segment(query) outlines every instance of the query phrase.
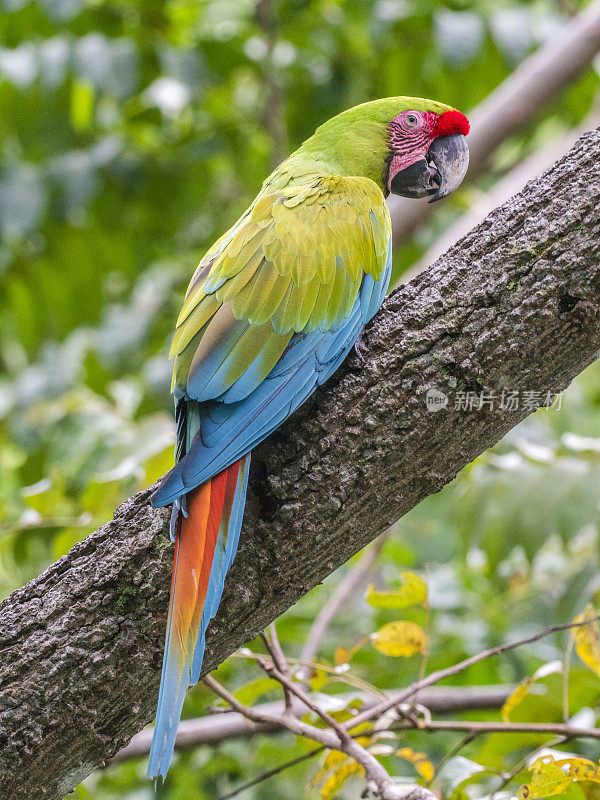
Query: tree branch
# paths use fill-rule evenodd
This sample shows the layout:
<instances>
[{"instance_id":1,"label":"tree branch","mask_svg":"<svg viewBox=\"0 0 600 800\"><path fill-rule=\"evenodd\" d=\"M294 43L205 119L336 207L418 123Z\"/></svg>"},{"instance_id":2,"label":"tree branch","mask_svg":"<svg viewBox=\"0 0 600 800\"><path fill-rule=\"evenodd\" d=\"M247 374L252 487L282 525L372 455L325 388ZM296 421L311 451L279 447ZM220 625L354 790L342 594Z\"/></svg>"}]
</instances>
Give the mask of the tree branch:
<instances>
[{"instance_id":1,"label":"tree branch","mask_svg":"<svg viewBox=\"0 0 600 800\"><path fill-rule=\"evenodd\" d=\"M269 664L259 661L260 664L270 677L276 680L283 686L287 688L288 692L299 700L310 710L322 719L322 720L336 735L343 746L347 746L350 742L350 736L341 724L336 721L329 713L320 708L318 704L314 702L304 688L294 682L287 676L279 672L273 664Z\"/></svg>"},{"instance_id":2,"label":"tree branch","mask_svg":"<svg viewBox=\"0 0 600 800\"><path fill-rule=\"evenodd\" d=\"M582 728L563 723L515 723L507 722L456 720L437 721L432 720L420 723L407 720L392 726L392 730L399 731L414 729L429 731L451 731L466 732L473 736L489 733L518 734L528 733L552 736L558 735L572 739L579 738L600 739L600 730L593 728Z\"/></svg>"},{"instance_id":3,"label":"tree branch","mask_svg":"<svg viewBox=\"0 0 600 800\"><path fill-rule=\"evenodd\" d=\"M536 642L554 633L577 628L599 620L599 615L590 619L551 626L521 639L498 645L480 652L449 667L435 671L415 682L404 690L391 697L374 704L344 724L346 728L351 729L375 717L379 717L387 711L408 701L413 699L421 690L450 677L457 675L470 667L485 660L525 645Z\"/></svg>"},{"instance_id":4,"label":"tree branch","mask_svg":"<svg viewBox=\"0 0 600 800\"><path fill-rule=\"evenodd\" d=\"M300 729L298 720L291 713L291 696L320 718L327 728L338 737L335 749L345 754L361 766L367 779L367 788L382 800L399 800L405 796L418 797L424 800L434 800L435 795L415 784L399 789L396 781L376 759L376 750L370 748L383 733L398 732L414 729L432 732L439 731L463 732L467 734L459 744L460 748L477 736L489 733L525 733L559 737L563 739L582 738L600 739L600 730L578 727L566 723L515 723L504 721L477 721L459 720L433 721L429 710L423 706L403 706L398 699L389 698L344 723L338 722L313 699L303 686L293 681L288 675L286 658L280 648L276 660L285 664L285 673L278 670L276 665L257 655L256 660L269 676L286 688L288 693L279 725L295 733L309 737L325 746L323 731L303 721ZM593 618L549 627L527 637L485 650L444 670L439 670L426 678L431 684L456 674L481 661L543 638L556 632L586 626L591 622L597 623L599 614ZM272 715L261 714L259 709L246 707L209 675L204 681L236 711L253 722L273 721ZM400 696L415 698L420 686L426 679L422 678L401 692ZM380 715L369 731L359 730L373 715ZM275 773L270 770L252 781L251 786ZM227 795L231 797L248 788L247 783ZM264 641L270 653L274 649L263 634ZM400 720L394 723L390 717L390 712ZM312 750L312 756L320 750Z\"/></svg>"},{"instance_id":5,"label":"tree branch","mask_svg":"<svg viewBox=\"0 0 600 800\"><path fill-rule=\"evenodd\" d=\"M182 721L179 726L175 746L180 749L205 745L215 745L230 739L247 737L260 733L276 733L283 729L276 723L252 725L241 715L235 712L219 712L202 717ZM428 708L431 713L442 714L472 710L500 709L515 688L510 686L492 686L454 687L440 687L423 690L419 695L419 704ZM148 727L134 736L130 743L116 754L110 764L141 757L149 752L153 729ZM279 701L255 706L258 710L274 717L278 717L284 712L284 704ZM370 695L360 695L364 708L369 708L377 701ZM300 701L292 701L292 712L300 716L305 708ZM386 692L391 696L397 696L400 692Z\"/></svg>"},{"instance_id":6,"label":"tree branch","mask_svg":"<svg viewBox=\"0 0 600 800\"><path fill-rule=\"evenodd\" d=\"M599 162L600 131L583 136L565 158L491 215L414 282L393 292L363 336L361 356L353 355L321 391L255 452L243 534L218 615L209 630L204 668L208 672L427 495L442 488L467 463L498 440L531 411L525 403L516 410L460 410L455 392L498 394L505 388L540 393L560 391L595 358L600 346ZM147 489L123 503L114 518L34 580L7 599L0 608L0 798L60 798L119 749L153 717L158 690L172 557L167 536L169 510L152 510ZM431 414L424 400L432 388L449 396L447 407Z\"/></svg>"},{"instance_id":7,"label":"tree branch","mask_svg":"<svg viewBox=\"0 0 600 800\"><path fill-rule=\"evenodd\" d=\"M295 683L272 664L264 662L259 657L259 663L268 674L282 685L306 707L313 711L327 725L326 729L319 728L298 719L285 711L280 720L280 724L295 734L313 740L330 749L334 749L344 753L363 768L369 791L382 800L403 800L409 796L415 800L435 800L435 796L429 790L415 784L399 786L375 756L354 737L349 734L343 725L338 722L314 702L301 685ZM260 722L262 715L255 709L243 705L211 676L207 676L203 681L236 711L254 722ZM263 720L269 722L270 717Z\"/></svg>"},{"instance_id":8,"label":"tree branch","mask_svg":"<svg viewBox=\"0 0 600 800\"><path fill-rule=\"evenodd\" d=\"M290 768L308 760L323 752L326 749L321 745L291 760L286 761L274 768L264 772L252 779L238 786L233 790L224 795L219 796L216 800L230 800L250 788L261 783Z\"/></svg>"},{"instance_id":9,"label":"tree branch","mask_svg":"<svg viewBox=\"0 0 600 800\"><path fill-rule=\"evenodd\" d=\"M270 638L264 632L260 633L264 643L273 660L274 664L281 673L287 676L289 673L287 661L280 644L277 633L275 623L269 624ZM281 682L284 697L285 713L292 713L293 703L293 696L284 682Z\"/></svg>"}]
</instances>

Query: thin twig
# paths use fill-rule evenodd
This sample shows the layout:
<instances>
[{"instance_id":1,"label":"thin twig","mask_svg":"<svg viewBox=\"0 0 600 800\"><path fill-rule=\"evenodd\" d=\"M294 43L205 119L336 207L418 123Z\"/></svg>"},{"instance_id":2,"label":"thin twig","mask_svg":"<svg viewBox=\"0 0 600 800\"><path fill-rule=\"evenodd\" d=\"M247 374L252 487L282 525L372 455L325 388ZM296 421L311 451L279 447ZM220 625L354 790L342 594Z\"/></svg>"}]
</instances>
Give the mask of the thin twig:
<instances>
[{"instance_id":1,"label":"thin twig","mask_svg":"<svg viewBox=\"0 0 600 800\"><path fill-rule=\"evenodd\" d=\"M332 676L332 680L338 681L369 695L384 698L386 697L386 693L372 684L365 681L350 673L343 674L339 672L338 667L335 667L322 661L313 661L309 666L314 669L321 670ZM249 658L255 661L259 658L259 654L251 652L246 647L231 654L230 658ZM288 663L297 666L302 666L299 658L288 658ZM301 678L302 669L295 672L296 678Z\"/></svg>"},{"instance_id":2,"label":"thin twig","mask_svg":"<svg viewBox=\"0 0 600 800\"><path fill-rule=\"evenodd\" d=\"M324 730L304 722L292 715L281 715L277 717L263 712L259 712L243 704L217 681L210 675L206 675L203 682L234 709L253 722L271 724L275 722L286 728L297 735L312 739L331 749L340 749L340 737L331 730Z\"/></svg>"},{"instance_id":3,"label":"thin twig","mask_svg":"<svg viewBox=\"0 0 600 800\"><path fill-rule=\"evenodd\" d=\"M275 666L264 663L264 667L272 677L281 682L285 681L292 692L320 716L330 729L322 730L304 722L291 715L283 715L280 719L280 723L294 733L312 739L328 748L343 752L363 767L368 787L382 800L399 800L414 791L416 796L425 800L435 800L434 795L422 787L415 785L398 787L385 768L374 755L356 741L352 737L343 727L315 705L312 700L287 677L278 672ZM211 676L205 676L204 682L233 708L257 723L273 722L273 718L269 715L259 713L245 706L217 681Z\"/></svg>"},{"instance_id":4,"label":"thin twig","mask_svg":"<svg viewBox=\"0 0 600 800\"><path fill-rule=\"evenodd\" d=\"M393 782L384 768L373 755L360 745L353 741L352 737L342 729L341 735L333 730L322 730L306 723L289 714L282 714L278 720L279 724L296 734L311 739L327 748L342 751L362 765L367 775L381 788L380 797L385 800L385 788ZM274 719L272 715L261 713L245 706L217 681L209 675L204 677L204 683L233 708L246 717L256 723L271 723ZM314 710L330 725L327 716L316 707L309 698L300 697L301 700ZM282 677L289 685L291 681L276 670L275 665L269 665L271 675L281 682ZM292 694L298 694L294 685ZM333 721L336 728L342 727Z\"/></svg>"},{"instance_id":5,"label":"thin twig","mask_svg":"<svg viewBox=\"0 0 600 800\"><path fill-rule=\"evenodd\" d=\"M279 640L276 628L276 624L274 622L269 625L269 631L272 644L274 661L279 671L283 674L288 674L288 669L287 660Z\"/></svg>"},{"instance_id":6,"label":"thin twig","mask_svg":"<svg viewBox=\"0 0 600 800\"><path fill-rule=\"evenodd\" d=\"M323 752L327 748L320 746L304 754L263 773L251 780L239 786L230 793L220 796L216 800L230 800L246 790L278 774ZM550 742L546 742L527 754L504 779L502 784L494 790L494 794L503 790L527 765L536 752L545 748L565 743L571 737L559 736ZM435 774L439 774L444 765L462 749L478 736L490 731L479 728L479 723L475 723L476 729L470 730L455 747L450 750L439 763ZM578 729L577 738L587 738L590 734L592 738L598 738L592 729ZM425 729L442 730L443 722L438 726L432 727L428 725ZM352 738L366 735L363 733L353 734ZM399 733L397 729L393 728L387 732ZM498 732L520 732L510 730ZM457 727L453 725L451 730L457 730ZM402 731L409 730L407 725Z\"/></svg>"},{"instance_id":7,"label":"thin twig","mask_svg":"<svg viewBox=\"0 0 600 800\"><path fill-rule=\"evenodd\" d=\"M320 746L296 758L289 760L270 770L264 772L253 779L239 786L231 792L225 795L220 796L215 800L230 800L246 790L288 769L323 752L327 748ZM351 738L363 737L366 733L362 732L355 734L351 734ZM381 733L389 733L392 731L383 731Z\"/></svg>"},{"instance_id":8,"label":"thin twig","mask_svg":"<svg viewBox=\"0 0 600 800\"><path fill-rule=\"evenodd\" d=\"M250 720L256 723L268 723L279 722L278 718L263 711L259 712L243 704L211 675L206 675L203 679L204 684L234 709Z\"/></svg>"},{"instance_id":9,"label":"thin twig","mask_svg":"<svg viewBox=\"0 0 600 800\"><path fill-rule=\"evenodd\" d=\"M393 697L386 700L367 709L348 722L344 723L344 727L350 729L374 717L378 717L389 709L402 703L412 697L422 689L461 672L473 665L493 656L496 656L521 646L535 642L547 636L557 632L582 626L599 619L600 615L596 615L593 619L577 622L565 623L549 627L532 635L513 642L507 643L485 650L450 667L435 671L425 678L412 684L403 691Z\"/></svg>"},{"instance_id":10,"label":"thin twig","mask_svg":"<svg viewBox=\"0 0 600 800\"><path fill-rule=\"evenodd\" d=\"M359 560L338 585L332 595L319 612L308 634L299 659L301 664L309 667L315 659L322 639L333 620L338 614L358 592L368 575L391 531L389 528L364 550Z\"/></svg>"},{"instance_id":11,"label":"thin twig","mask_svg":"<svg viewBox=\"0 0 600 800\"><path fill-rule=\"evenodd\" d=\"M215 800L230 800L246 790L288 769L323 752L327 748L320 746L296 758L289 760L270 770L264 772L250 781L240 785L233 791L225 795L220 796ZM362 732L357 734L351 734L351 738L363 737L366 733ZM390 731L382 731L382 733L390 733Z\"/></svg>"},{"instance_id":12,"label":"thin twig","mask_svg":"<svg viewBox=\"0 0 600 800\"><path fill-rule=\"evenodd\" d=\"M345 725L339 723L313 701L303 688L293 683L290 677L280 672L275 665L260 658L258 662L269 675L284 686L327 724L332 731L323 731L286 714L280 718L281 724L294 732L314 739L330 749L340 750L363 766L367 774L374 777L383 798L390 780L384 769L369 751L357 743L347 729L358 726L359 715ZM443 760L442 765L455 753L476 736L492 733L549 735L558 736L558 742L576 738L588 738L600 740L600 729L581 728L562 723L511 723L488 721L436 720L408 715L389 729L395 732L403 732L413 729L428 731L461 731L467 734L454 750ZM207 675L204 682L235 709L257 723L272 722L273 717L244 706L212 677ZM256 784L287 767L283 765L255 779L250 785ZM554 626L552 631L548 630L529 637L528 641L539 639L541 635L574 626L571 622L569 626ZM504 779L506 786L523 767L519 763L513 773ZM226 797L230 798L241 792L245 785ZM332 743L330 733L334 733L339 742ZM497 647L492 651L485 651L496 655Z\"/></svg>"},{"instance_id":13,"label":"thin twig","mask_svg":"<svg viewBox=\"0 0 600 800\"><path fill-rule=\"evenodd\" d=\"M404 724L400 730L402 731L415 727L425 730L464 730L468 731L461 741L447 753L437 766L436 775L440 772L443 766L455 755L475 738L480 735L491 732L506 733L519 733L528 732L540 734L560 730L568 731L550 742L546 742L527 754L503 780L502 784L494 792L501 792L527 765L535 753L539 750L561 744L572 738L600 738L600 730L572 728L570 726L535 724L477 723L457 721L433 722L421 725L412 725ZM216 799L218 800L229 800L244 791L279 773L321 753L325 748L321 746L282 764L241 785L231 792ZM391 732L399 732L396 727L391 727ZM351 737L364 736L364 732Z\"/></svg>"},{"instance_id":14,"label":"thin twig","mask_svg":"<svg viewBox=\"0 0 600 800\"><path fill-rule=\"evenodd\" d=\"M479 735L479 733L475 731L470 731L453 747L446 753L436 766L435 773L436 778L440 773L445 765L465 747Z\"/></svg>"},{"instance_id":15,"label":"thin twig","mask_svg":"<svg viewBox=\"0 0 600 800\"><path fill-rule=\"evenodd\" d=\"M279 719L284 710L284 702L276 701L254 705L255 710L269 714L277 722L263 723L256 727L237 711L221 709L215 713L193 719L184 720L180 723L175 744L176 748L187 748L202 745L214 746L224 741L251 736L255 733L277 733L283 729ZM455 714L472 710L490 710L499 709L514 690L514 686L502 685L466 687L435 687L419 692L419 701L434 714ZM148 753L154 729L149 727L135 735L130 743L108 762L109 765L126 760L140 757ZM375 700L371 692L364 692L357 696L366 707ZM342 694L336 696L343 702L348 702L357 695ZM299 700L294 700L294 709L303 707ZM386 695L378 694L376 701Z\"/></svg>"},{"instance_id":16,"label":"thin twig","mask_svg":"<svg viewBox=\"0 0 600 800\"><path fill-rule=\"evenodd\" d=\"M270 638L262 631L261 637L277 668L284 676L289 674L288 664L277 635L275 623L271 623L269 627ZM285 710L286 713L292 713L293 706L292 699L289 689L285 684L281 684L284 696Z\"/></svg>"},{"instance_id":17,"label":"thin twig","mask_svg":"<svg viewBox=\"0 0 600 800\"><path fill-rule=\"evenodd\" d=\"M242 784L227 794L219 796L216 800L230 800L245 791L284 771L317 755L325 750L325 746L320 746L300 756L286 762L270 770L264 772L257 776L253 779Z\"/></svg>"},{"instance_id":18,"label":"thin twig","mask_svg":"<svg viewBox=\"0 0 600 800\"><path fill-rule=\"evenodd\" d=\"M290 678L279 671L274 664L270 664L260 660L259 662L268 675L281 683L283 687L287 687L289 693L295 696L305 704L308 708L319 716L337 735L340 741L345 746L352 740L346 729L329 714L321 709L310 697L303 688L293 682Z\"/></svg>"},{"instance_id":19,"label":"thin twig","mask_svg":"<svg viewBox=\"0 0 600 800\"><path fill-rule=\"evenodd\" d=\"M600 740L600 729L575 727L562 723L509 723L490 721L446 720L442 721L425 721L421 719L406 718L391 727L392 730L417 729L427 731L464 731L474 735L478 735L490 733L515 734L529 733L543 735L557 735L570 738L587 738Z\"/></svg>"}]
</instances>

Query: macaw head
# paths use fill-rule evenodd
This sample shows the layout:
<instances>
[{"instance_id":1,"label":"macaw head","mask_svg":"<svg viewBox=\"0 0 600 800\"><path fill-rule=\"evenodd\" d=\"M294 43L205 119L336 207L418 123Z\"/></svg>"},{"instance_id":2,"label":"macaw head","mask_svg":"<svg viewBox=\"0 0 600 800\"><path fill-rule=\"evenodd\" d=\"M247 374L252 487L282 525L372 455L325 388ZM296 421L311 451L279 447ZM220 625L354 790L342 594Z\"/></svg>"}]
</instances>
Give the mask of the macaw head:
<instances>
[{"instance_id":1,"label":"macaw head","mask_svg":"<svg viewBox=\"0 0 600 800\"><path fill-rule=\"evenodd\" d=\"M431 202L447 196L459 186L466 173L469 157L466 135L469 131L469 122L463 114L449 106L432 100L410 97L391 97L367 102L349 109L325 122L278 170L282 183L297 175L308 174L311 168L326 169L334 174L369 177L378 184L385 195L392 193L413 198L431 196Z\"/></svg>"},{"instance_id":2,"label":"macaw head","mask_svg":"<svg viewBox=\"0 0 600 800\"><path fill-rule=\"evenodd\" d=\"M451 109L438 113L432 110L409 109L400 112L390 121L388 134L389 142L384 173L384 183L387 190L391 193L411 198L418 198L432 195L430 202L436 201L450 194L461 184L468 168L469 154L466 138L470 127L467 118L458 111Z\"/></svg>"}]
</instances>

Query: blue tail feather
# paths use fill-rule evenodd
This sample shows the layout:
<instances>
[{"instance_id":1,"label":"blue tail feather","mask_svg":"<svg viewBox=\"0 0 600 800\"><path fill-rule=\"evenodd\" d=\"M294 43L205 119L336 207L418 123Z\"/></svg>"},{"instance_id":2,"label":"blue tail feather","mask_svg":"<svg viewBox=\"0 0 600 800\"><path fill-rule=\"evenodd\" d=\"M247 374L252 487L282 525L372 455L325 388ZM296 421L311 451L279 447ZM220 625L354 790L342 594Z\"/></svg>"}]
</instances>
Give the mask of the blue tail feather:
<instances>
[{"instance_id":1,"label":"blue tail feather","mask_svg":"<svg viewBox=\"0 0 600 800\"><path fill-rule=\"evenodd\" d=\"M173 601L171 600L157 713L147 773L150 778L166 775L172 756L179 721L187 688L199 681L204 653L206 631L210 621L217 611L223 591L225 579L236 553L242 523L248 479L250 458L249 454L241 459L229 517L229 525L222 524L218 535L197 639L192 657L188 657L182 669L171 646L172 618ZM177 581L177 564L175 564L173 582Z\"/></svg>"}]
</instances>

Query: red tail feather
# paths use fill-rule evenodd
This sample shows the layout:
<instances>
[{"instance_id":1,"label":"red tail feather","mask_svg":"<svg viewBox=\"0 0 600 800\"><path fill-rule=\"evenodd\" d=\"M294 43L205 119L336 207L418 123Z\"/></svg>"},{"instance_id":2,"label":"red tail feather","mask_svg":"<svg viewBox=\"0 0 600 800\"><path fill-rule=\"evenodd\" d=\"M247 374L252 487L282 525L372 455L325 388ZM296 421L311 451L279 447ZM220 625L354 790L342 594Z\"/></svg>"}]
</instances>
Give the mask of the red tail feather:
<instances>
[{"instance_id":1,"label":"red tail feather","mask_svg":"<svg viewBox=\"0 0 600 800\"><path fill-rule=\"evenodd\" d=\"M221 594L227 567L234 555L241 518L236 500L243 503L246 483L240 480L240 462L238 461L187 495L188 517L181 516L178 522L165 653L155 731L149 764L149 775L166 774L172 750L176 730L186 689L192 679L194 656L199 639L205 632L209 616L215 613ZM230 528L234 507L238 508L234 532ZM211 596L207 615L203 618L203 612L209 591ZM219 546L218 562L212 570L217 546ZM233 537L228 551L229 535ZM247 456L240 461L246 464Z\"/></svg>"}]
</instances>

